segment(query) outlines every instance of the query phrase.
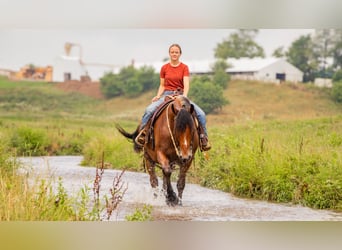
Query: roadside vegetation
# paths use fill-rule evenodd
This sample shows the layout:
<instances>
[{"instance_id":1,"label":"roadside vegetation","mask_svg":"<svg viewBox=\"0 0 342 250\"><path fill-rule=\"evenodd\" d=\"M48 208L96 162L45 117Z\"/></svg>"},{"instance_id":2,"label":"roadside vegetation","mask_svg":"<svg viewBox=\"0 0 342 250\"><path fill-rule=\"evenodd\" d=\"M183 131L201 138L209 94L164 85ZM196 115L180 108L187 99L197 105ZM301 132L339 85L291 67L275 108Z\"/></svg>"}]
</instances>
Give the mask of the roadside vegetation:
<instances>
[{"instance_id":1,"label":"roadside vegetation","mask_svg":"<svg viewBox=\"0 0 342 250\"><path fill-rule=\"evenodd\" d=\"M317 88L307 84L294 85L285 83L279 86L254 82L231 81L221 94L231 103L221 107L208 116L209 137L213 145L207 160L199 151L189 173L188 181L232 193L237 196L270 201L299 204L313 208L342 210L342 105L331 98L331 90ZM97 220L98 212L82 210L87 202L94 202L91 193L80 190L79 197L67 197L61 181L58 188L53 193L50 182L38 180L33 185L29 183L26 175L18 174L17 156L56 155L84 155L84 165L98 166L102 161L107 167L135 171L144 171L142 164L142 156L133 152L133 146L114 129L117 122L129 131L133 131L137 126L146 104L155 91L147 91L144 95L134 98L119 97L112 99L100 100L87 97L77 93L66 93L56 88L50 83L11 82L0 77L0 110L1 114L0 127L0 167L1 175L0 220ZM151 208L146 207L129 216L126 220L150 220Z\"/></svg>"}]
</instances>

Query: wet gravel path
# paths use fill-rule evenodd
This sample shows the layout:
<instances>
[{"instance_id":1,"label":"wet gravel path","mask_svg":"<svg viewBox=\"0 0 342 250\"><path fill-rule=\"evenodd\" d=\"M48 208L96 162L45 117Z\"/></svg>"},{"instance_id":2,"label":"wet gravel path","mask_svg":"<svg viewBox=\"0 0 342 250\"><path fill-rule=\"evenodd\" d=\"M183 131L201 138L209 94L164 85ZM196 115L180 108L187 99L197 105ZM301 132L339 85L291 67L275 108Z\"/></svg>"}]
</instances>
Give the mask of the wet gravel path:
<instances>
[{"instance_id":1,"label":"wet gravel path","mask_svg":"<svg viewBox=\"0 0 342 250\"><path fill-rule=\"evenodd\" d=\"M228 193L205 188L198 185L187 183L183 195L183 206L169 207L165 204L165 200L162 194L156 198L149 183L149 177L146 173L125 172L122 177L122 181L128 188L118 208L112 216L110 220L117 221L125 220L125 216L134 212L137 207L142 207L143 203L153 206L152 213L155 220L166 221L164 220L217 221L342 221L342 213L337 213L325 210L316 210L300 206L294 206L286 204L276 204L267 202L237 198ZM24 163L23 171L27 172L32 180L37 178L47 178L56 184L61 177L64 187L70 195L76 195L82 187L86 186L92 188L96 172L96 168L79 166L82 160L82 156L60 156L56 157L41 157L19 158ZM122 171L109 169L105 169L102 177L100 193L109 196L109 190L113 183L113 179Z\"/></svg>"}]
</instances>

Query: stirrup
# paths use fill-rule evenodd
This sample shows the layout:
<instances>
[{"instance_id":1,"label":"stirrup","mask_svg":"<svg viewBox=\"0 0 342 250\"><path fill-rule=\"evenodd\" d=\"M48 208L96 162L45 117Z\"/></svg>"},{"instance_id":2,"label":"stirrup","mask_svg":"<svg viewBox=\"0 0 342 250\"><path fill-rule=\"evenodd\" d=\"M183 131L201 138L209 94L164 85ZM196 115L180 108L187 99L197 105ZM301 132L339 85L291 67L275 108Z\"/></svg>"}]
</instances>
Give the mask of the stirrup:
<instances>
[{"instance_id":1,"label":"stirrup","mask_svg":"<svg viewBox=\"0 0 342 250\"><path fill-rule=\"evenodd\" d=\"M202 134L201 133L200 138L201 150L203 151L207 151L211 149L211 146L208 140L208 137L206 135Z\"/></svg>"},{"instance_id":2,"label":"stirrup","mask_svg":"<svg viewBox=\"0 0 342 250\"><path fill-rule=\"evenodd\" d=\"M136 138L135 139L135 143L142 147L144 146L145 142L146 133L145 132L145 128L143 128L138 134Z\"/></svg>"},{"instance_id":3,"label":"stirrup","mask_svg":"<svg viewBox=\"0 0 342 250\"><path fill-rule=\"evenodd\" d=\"M206 142L208 143L204 145L203 143L202 146L202 148L201 146L202 151L209 151L211 148L211 146L209 142Z\"/></svg>"}]
</instances>

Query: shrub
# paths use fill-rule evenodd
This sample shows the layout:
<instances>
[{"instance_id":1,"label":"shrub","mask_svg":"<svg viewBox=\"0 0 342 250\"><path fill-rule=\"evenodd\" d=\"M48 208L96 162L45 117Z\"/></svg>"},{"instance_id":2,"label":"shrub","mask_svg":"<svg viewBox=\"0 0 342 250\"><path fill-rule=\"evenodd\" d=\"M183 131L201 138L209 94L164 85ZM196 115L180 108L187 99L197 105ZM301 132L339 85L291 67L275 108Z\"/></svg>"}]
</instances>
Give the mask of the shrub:
<instances>
[{"instance_id":1,"label":"shrub","mask_svg":"<svg viewBox=\"0 0 342 250\"><path fill-rule=\"evenodd\" d=\"M226 89L228 85L229 79L230 81L230 76L224 71L226 70L217 70L219 71L215 71L213 78L214 85L215 84L219 86L223 89Z\"/></svg>"},{"instance_id":2,"label":"shrub","mask_svg":"<svg viewBox=\"0 0 342 250\"><path fill-rule=\"evenodd\" d=\"M334 73L334 74L332 78L333 82L337 82L342 80L342 69L339 70Z\"/></svg>"},{"instance_id":3,"label":"shrub","mask_svg":"<svg viewBox=\"0 0 342 250\"><path fill-rule=\"evenodd\" d=\"M116 75L112 73L106 73L100 80L101 86L101 90L104 95L108 98L112 98L118 96L120 96L123 92L122 88L122 84L117 75Z\"/></svg>"},{"instance_id":4,"label":"shrub","mask_svg":"<svg viewBox=\"0 0 342 250\"><path fill-rule=\"evenodd\" d=\"M223 90L220 86L216 85L211 82L207 81L204 82L201 79L193 81L192 86L190 90L189 96L191 96L192 100L203 109L204 112L208 114L213 112L225 105L229 103L228 100L225 99L223 95Z\"/></svg>"},{"instance_id":5,"label":"shrub","mask_svg":"<svg viewBox=\"0 0 342 250\"><path fill-rule=\"evenodd\" d=\"M139 69L136 69L132 66L128 66L123 68L122 68L118 74L108 73L103 76L100 80L101 86L101 90L106 97L110 98L122 95L129 97L134 97L157 86L159 78L155 73L153 68L145 66Z\"/></svg>"},{"instance_id":6,"label":"shrub","mask_svg":"<svg viewBox=\"0 0 342 250\"><path fill-rule=\"evenodd\" d=\"M142 93L143 87L135 77L134 77L125 81L123 85L123 91L125 96L130 97L135 97Z\"/></svg>"},{"instance_id":7,"label":"shrub","mask_svg":"<svg viewBox=\"0 0 342 250\"><path fill-rule=\"evenodd\" d=\"M334 82L333 85L331 93L333 100L339 103L342 103L342 81L338 81L340 82Z\"/></svg>"},{"instance_id":8,"label":"shrub","mask_svg":"<svg viewBox=\"0 0 342 250\"><path fill-rule=\"evenodd\" d=\"M29 127L22 127L17 129L13 134L11 138L11 146L17 149L17 154L25 156L30 155L35 156L40 155L44 155L46 154L45 150L47 139L45 135L41 130L28 128Z\"/></svg>"},{"instance_id":9,"label":"shrub","mask_svg":"<svg viewBox=\"0 0 342 250\"><path fill-rule=\"evenodd\" d=\"M126 217L125 217L127 221L151 221L152 219L151 213L152 211L152 206L144 204L143 208L136 208L135 212L134 213L130 215L126 215Z\"/></svg>"}]
</instances>

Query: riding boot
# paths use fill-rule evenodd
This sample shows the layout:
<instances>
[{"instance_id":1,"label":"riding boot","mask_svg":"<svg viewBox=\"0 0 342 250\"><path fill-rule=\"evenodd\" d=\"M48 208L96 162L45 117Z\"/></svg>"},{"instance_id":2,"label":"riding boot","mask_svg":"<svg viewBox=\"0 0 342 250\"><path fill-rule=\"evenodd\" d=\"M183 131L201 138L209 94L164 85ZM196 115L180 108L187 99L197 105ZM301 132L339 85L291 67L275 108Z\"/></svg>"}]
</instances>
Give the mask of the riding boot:
<instances>
[{"instance_id":1,"label":"riding boot","mask_svg":"<svg viewBox=\"0 0 342 250\"><path fill-rule=\"evenodd\" d=\"M211 149L211 146L209 142L207 134L205 133L203 128L201 127L203 126L199 126L200 145L201 151L207 151Z\"/></svg>"},{"instance_id":2,"label":"riding boot","mask_svg":"<svg viewBox=\"0 0 342 250\"><path fill-rule=\"evenodd\" d=\"M146 130L144 126L143 128L141 128L138 134L135 139L135 144L136 142L139 146L143 147L145 143L146 137Z\"/></svg>"}]
</instances>

